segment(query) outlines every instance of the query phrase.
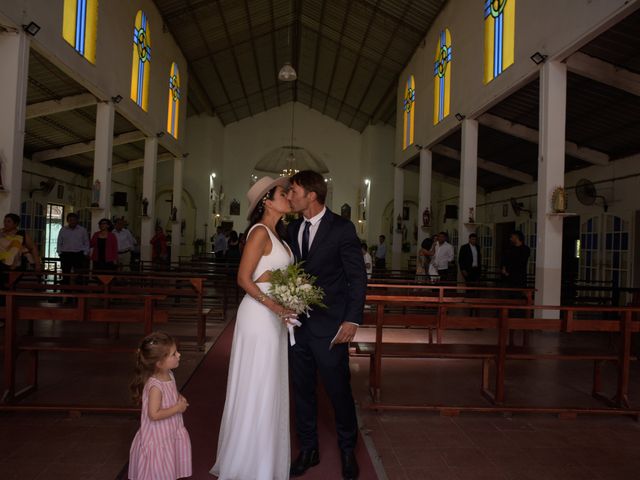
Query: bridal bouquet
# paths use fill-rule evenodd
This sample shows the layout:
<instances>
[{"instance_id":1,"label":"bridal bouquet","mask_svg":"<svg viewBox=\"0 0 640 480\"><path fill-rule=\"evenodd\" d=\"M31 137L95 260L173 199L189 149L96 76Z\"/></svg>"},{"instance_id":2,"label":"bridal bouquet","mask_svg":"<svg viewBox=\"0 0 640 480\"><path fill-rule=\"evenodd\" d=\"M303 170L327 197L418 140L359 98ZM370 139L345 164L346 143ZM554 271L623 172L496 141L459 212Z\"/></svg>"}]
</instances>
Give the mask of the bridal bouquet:
<instances>
[{"instance_id":1,"label":"bridal bouquet","mask_svg":"<svg viewBox=\"0 0 640 480\"><path fill-rule=\"evenodd\" d=\"M287 309L293 311L298 314L306 314L308 318L312 306L327 307L322 302L324 295L324 291L319 287L315 285L316 278L310 275L303 270L300 263L294 263L285 268L272 271L269 293L272 299ZM288 322L288 326L291 346L295 344L295 339L293 333L293 327L301 325L299 321L291 318Z\"/></svg>"}]
</instances>

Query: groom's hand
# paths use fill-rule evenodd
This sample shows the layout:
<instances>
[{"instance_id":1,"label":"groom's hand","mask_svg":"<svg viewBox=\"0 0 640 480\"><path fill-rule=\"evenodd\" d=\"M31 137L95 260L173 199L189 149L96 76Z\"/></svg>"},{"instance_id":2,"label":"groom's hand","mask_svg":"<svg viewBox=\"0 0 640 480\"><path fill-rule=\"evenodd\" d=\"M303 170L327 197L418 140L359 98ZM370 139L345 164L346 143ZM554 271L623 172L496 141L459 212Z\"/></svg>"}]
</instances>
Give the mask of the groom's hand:
<instances>
[{"instance_id":1,"label":"groom's hand","mask_svg":"<svg viewBox=\"0 0 640 480\"><path fill-rule=\"evenodd\" d=\"M356 324L349 322L343 322L341 325L340 330L333 343L336 344L343 343L347 343L353 340L357 331L358 326Z\"/></svg>"}]
</instances>

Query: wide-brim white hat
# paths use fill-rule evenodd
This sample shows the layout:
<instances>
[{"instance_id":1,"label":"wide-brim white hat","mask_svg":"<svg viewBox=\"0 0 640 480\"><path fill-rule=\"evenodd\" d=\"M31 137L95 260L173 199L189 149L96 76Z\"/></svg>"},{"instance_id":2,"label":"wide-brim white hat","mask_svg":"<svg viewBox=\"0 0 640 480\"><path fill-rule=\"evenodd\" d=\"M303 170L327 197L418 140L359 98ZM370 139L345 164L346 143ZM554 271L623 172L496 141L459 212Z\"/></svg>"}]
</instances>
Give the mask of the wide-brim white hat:
<instances>
[{"instance_id":1,"label":"wide-brim white hat","mask_svg":"<svg viewBox=\"0 0 640 480\"><path fill-rule=\"evenodd\" d=\"M289 186L289 177L282 177L274 178L267 176L265 176L256 181L247 193L247 198L249 205L247 217L248 219L258 204L270 190L277 186L285 188Z\"/></svg>"}]
</instances>

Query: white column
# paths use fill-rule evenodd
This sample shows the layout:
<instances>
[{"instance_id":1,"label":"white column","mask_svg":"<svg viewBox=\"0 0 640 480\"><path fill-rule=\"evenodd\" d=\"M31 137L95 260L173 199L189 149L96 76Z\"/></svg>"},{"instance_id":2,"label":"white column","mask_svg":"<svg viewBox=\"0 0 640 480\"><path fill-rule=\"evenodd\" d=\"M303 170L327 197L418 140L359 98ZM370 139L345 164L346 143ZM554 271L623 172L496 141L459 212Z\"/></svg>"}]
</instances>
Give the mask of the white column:
<instances>
[{"instance_id":1,"label":"white column","mask_svg":"<svg viewBox=\"0 0 640 480\"><path fill-rule=\"evenodd\" d=\"M422 227L423 221L422 215L428 208L432 215L431 206L432 167L432 151L425 148L420 149L419 191L419 203L418 222ZM419 250L423 240L431 234L430 228L418 228L418 244L417 249Z\"/></svg>"},{"instance_id":2,"label":"white column","mask_svg":"<svg viewBox=\"0 0 640 480\"><path fill-rule=\"evenodd\" d=\"M181 248L181 221L183 217L182 206L181 202L182 198L183 182L183 167L184 159L181 157L175 157L174 161L173 206L177 212L176 220L172 222L171 247L171 262L178 262Z\"/></svg>"},{"instance_id":3,"label":"white column","mask_svg":"<svg viewBox=\"0 0 640 480\"><path fill-rule=\"evenodd\" d=\"M98 226L98 222L101 217L110 218L111 214L111 178L112 168L113 134L115 110L114 104L111 101L107 102L101 102L97 104L94 162L94 170L92 186L92 222L91 227L92 231L97 230ZM99 181L99 194L95 199L96 193L96 181Z\"/></svg>"},{"instance_id":4,"label":"white column","mask_svg":"<svg viewBox=\"0 0 640 480\"><path fill-rule=\"evenodd\" d=\"M392 252L392 270L398 270L402 268L401 262L402 258L402 232L397 230L398 216L402 220L404 193L404 171L398 167L394 167L394 203L392 223L393 225Z\"/></svg>"},{"instance_id":5,"label":"white column","mask_svg":"<svg viewBox=\"0 0 640 480\"><path fill-rule=\"evenodd\" d=\"M30 39L24 32L14 33L6 32L0 35L0 62L2 66L0 70L0 105L2 105L2 115L0 115L0 174L3 188L0 192L0 212L4 215L8 213L20 214L25 123L26 103L28 79L29 49Z\"/></svg>"},{"instance_id":6,"label":"white column","mask_svg":"<svg viewBox=\"0 0 640 480\"><path fill-rule=\"evenodd\" d=\"M477 214L476 208L477 186L477 161L478 139L478 121L470 119L463 119L462 124L461 157L460 184L460 194L458 218L459 246L467 243L469 234L475 233L476 226L472 224L476 222Z\"/></svg>"},{"instance_id":7,"label":"white column","mask_svg":"<svg viewBox=\"0 0 640 480\"><path fill-rule=\"evenodd\" d=\"M145 217L143 208L141 222L141 261L151 261L151 248L150 241L155 232L155 212L156 190L157 155L158 145L158 137L149 137L145 139L145 146L143 176L143 187L142 191L143 203L145 199L148 203L146 215Z\"/></svg>"},{"instance_id":8,"label":"white column","mask_svg":"<svg viewBox=\"0 0 640 480\"><path fill-rule=\"evenodd\" d=\"M540 72L539 142L537 197L537 250L536 254L535 303L541 305L560 305L561 283L563 217L550 215L552 208L551 196L555 188L564 185L565 150L566 96L566 87L567 75L566 64L556 61L551 61L544 64ZM543 312L551 314L555 312Z\"/></svg>"}]
</instances>

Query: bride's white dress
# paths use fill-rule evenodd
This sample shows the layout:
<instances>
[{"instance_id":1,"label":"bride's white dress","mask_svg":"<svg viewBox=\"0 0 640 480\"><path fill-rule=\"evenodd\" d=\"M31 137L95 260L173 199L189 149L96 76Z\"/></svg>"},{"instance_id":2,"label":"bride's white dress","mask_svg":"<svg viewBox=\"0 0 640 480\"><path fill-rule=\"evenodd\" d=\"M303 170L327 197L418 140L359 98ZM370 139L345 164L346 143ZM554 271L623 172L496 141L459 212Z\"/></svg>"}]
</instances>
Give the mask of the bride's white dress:
<instances>
[{"instance_id":1,"label":"bride's white dress","mask_svg":"<svg viewBox=\"0 0 640 480\"><path fill-rule=\"evenodd\" d=\"M225 405L220 430L216 463L210 472L223 480L284 480L289 478L290 454L288 364L287 330L274 313L249 295L245 295L238 309L231 353ZM253 274L254 281L266 271L285 267L294 262L292 253L265 225L257 224L249 231L248 236L256 228L265 228L270 236L272 244L271 254L261 257ZM271 283L256 283L261 290L267 293Z\"/></svg>"}]
</instances>

